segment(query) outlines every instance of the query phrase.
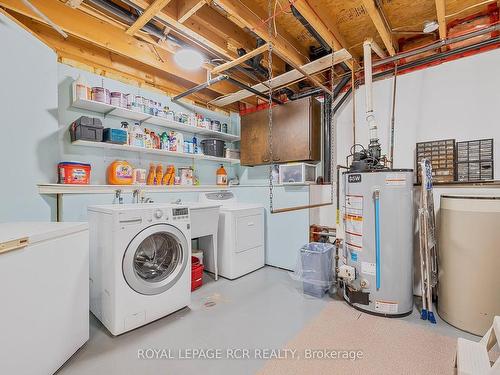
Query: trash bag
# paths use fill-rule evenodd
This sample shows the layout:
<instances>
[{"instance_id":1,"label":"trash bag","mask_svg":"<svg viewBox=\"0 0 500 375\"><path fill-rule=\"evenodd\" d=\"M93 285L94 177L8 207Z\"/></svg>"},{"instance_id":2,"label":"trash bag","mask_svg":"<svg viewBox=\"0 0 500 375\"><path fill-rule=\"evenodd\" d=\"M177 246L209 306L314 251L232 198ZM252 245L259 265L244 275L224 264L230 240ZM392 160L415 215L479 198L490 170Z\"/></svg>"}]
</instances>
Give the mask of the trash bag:
<instances>
[{"instance_id":1,"label":"trash bag","mask_svg":"<svg viewBox=\"0 0 500 375\"><path fill-rule=\"evenodd\" d=\"M304 294L322 298L332 285L334 280L333 269L333 253L334 245L329 243L323 243L313 242L305 245L299 250L295 269L292 275L293 280L301 281Z\"/></svg>"}]
</instances>

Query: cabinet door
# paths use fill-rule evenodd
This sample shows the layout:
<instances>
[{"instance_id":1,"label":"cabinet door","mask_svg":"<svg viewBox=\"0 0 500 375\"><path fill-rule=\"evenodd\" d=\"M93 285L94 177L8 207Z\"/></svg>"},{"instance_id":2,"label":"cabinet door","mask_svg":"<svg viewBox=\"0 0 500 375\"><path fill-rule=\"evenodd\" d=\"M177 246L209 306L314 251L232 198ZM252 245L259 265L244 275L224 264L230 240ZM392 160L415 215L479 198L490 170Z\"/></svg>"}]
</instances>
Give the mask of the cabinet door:
<instances>
[{"instance_id":1,"label":"cabinet door","mask_svg":"<svg viewBox=\"0 0 500 375\"><path fill-rule=\"evenodd\" d=\"M275 114L273 118L273 144L276 152L273 156L275 162L283 163L294 161L310 160L310 139L309 100L305 100L292 101L281 106L276 107Z\"/></svg>"},{"instance_id":2,"label":"cabinet door","mask_svg":"<svg viewBox=\"0 0 500 375\"><path fill-rule=\"evenodd\" d=\"M273 107L273 163L283 163L297 161L315 161L320 160L321 154L320 138L321 124L321 105L316 99L306 98ZM271 163L268 142L269 123L267 109L242 116L241 122L241 165L256 165L267 164Z\"/></svg>"},{"instance_id":3,"label":"cabinet door","mask_svg":"<svg viewBox=\"0 0 500 375\"><path fill-rule=\"evenodd\" d=\"M263 164L269 162L268 156L268 126L267 117L262 114L268 111L259 111L241 117L241 136L240 149L241 165L247 165L251 166Z\"/></svg>"}]
</instances>

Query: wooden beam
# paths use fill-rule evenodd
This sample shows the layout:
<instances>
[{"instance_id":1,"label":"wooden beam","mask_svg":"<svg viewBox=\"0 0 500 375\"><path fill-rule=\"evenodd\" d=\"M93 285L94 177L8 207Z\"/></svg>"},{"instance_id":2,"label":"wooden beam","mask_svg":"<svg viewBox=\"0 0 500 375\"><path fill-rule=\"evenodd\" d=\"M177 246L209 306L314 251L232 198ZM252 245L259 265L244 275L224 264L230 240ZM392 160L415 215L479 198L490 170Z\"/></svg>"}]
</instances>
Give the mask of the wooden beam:
<instances>
[{"instance_id":1,"label":"wooden beam","mask_svg":"<svg viewBox=\"0 0 500 375\"><path fill-rule=\"evenodd\" d=\"M68 0L67 2L66 0L66 5L67 5L74 9L78 8L83 2L85 0Z\"/></svg>"},{"instance_id":2,"label":"wooden beam","mask_svg":"<svg viewBox=\"0 0 500 375\"><path fill-rule=\"evenodd\" d=\"M183 23L207 3L207 0L178 0L177 7L177 16L178 22Z\"/></svg>"},{"instance_id":3,"label":"wooden beam","mask_svg":"<svg viewBox=\"0 0 500 375\"><path fill-rule=\"evenodd\" d=\"M190 40L197 45L203 48L214 51L228 59L232 59L236 57L236 54L228 52L227 47L227 41L220 41L215 37L213 33L207 32L206 28L200 26L194 29L177 21L177 12L167 12L164 10L160 12L155 16L157 17L171 26L173 30L178 30L190 38ZM151 5L145 0L129 0L138 7L145 9Z\"/></svg>"},{"instance_id":4,"label":"wooden beam","mask_svg":"<svg viewBox=\"0 0 500 375\"><path fill-rule=\"evenodd\" d=\"M441 40L442 40L446 39L447 35L447 31L445 15L445 0L435 0L435 4L436 8L437 18L439 26L439 36Z\"/></svg>"},{"instance_id":5,"label":"wooden beam","mask_svg":"<svg viewBox=\"0 0 500 375\"><path fill-rule=\"evenodd\" d=\"M380 14L378 9L375 4L374 0L363 0L363 5L371 19L381 37L384 44L388 52L392 57L396 52L393 44L393 40L391 32L387 28Z\"/></svg>"},{"instance_id":6,"label":"wooden beam","mask_svg":"<svg viewBox=\"0 0 500 375\"><path fill-rule=\"evenodd\" d=\"M306 1L296 1L293 5L297 10L325 41L335 51L342 49L347 48L347 44L334 23L331 19L326 20L322 19ZM351 61L345 62L351 70L353 69Z\"/></svg>"},{"instance_id":7,"label":"wooden beam","mask_svg":"<svg viewBox=\"0 0 500 375\"><path fill-rule=\"evenodd\" d=\"M61 62L72 62L70 65L79 67L79 63L85 66L94 73L143 87L153 87L160 90L165 94L172 96L181 93L193 85L189 82L183 81L163 71L135 61L93 45L89 43L71 36L66 41L55 31L47 26L22 15L16 14L16 18L12 18L55 51L59 57ZM208 90L204 90L193 96L193 100L204 105L219 95ZM237 110L237 106L231 108Z\"/></svg>"},{"instance_id":8,"label":"wooden beam","mask_svg":"<svg viewBox=\"0 0 500 375\"><path fill-rule=\"evenodd\" d=\"M265 44L261 46L250 52L249 52L242 56L234 60L218 66L214 68L211 72L213 74L217 74L227 70L231 68L241 64L246 61L258 55L263 53L269 49L269 48L268 44Z\"/></svg>"},{"instance_id":9,"label":"wooden beam","mask_svg":"<svg viewBox=\"0 0 500 375\"><path fill-rule=\"evenodd\" d=\"M268 27L264 21L250 9L238 0L213 0L229 14L251 30L264 40L273 44L275 50L280 52L281 57L285 60L291 62L297 66L301 66L308 61L308 57L303 54L293 45L282 36L280 35L270 36L268 32Z\"/></svg>"},{"instance_id":10,"label":"wooden beam","mask_svg":"<svg viewBox=\"0 0 500 375\"><path fill-rule=\"evenodd\" d=\"M318 87L322 88L326 93L332 94L332 90L324 85L323 84L319 79L313 76L307 72L299 65L298 65L293 61L286 55L282 54L280 50L277 50L275 53L286 61L295 69L308 79L314 84Z\"/></svg>"},{"instance_id":11,"label":"wooden beam","mask_svg":"<svg viewBox=\"0 0 500 375\"><path fill-rule=\"evenodd\" d=\"M31 2L69 34L103 48L161 70L183 79L196 85L206 81L206 71L202 69L194 71L187 71L178 66L173 59L173 54L161 49L156 49L151 45L126 34L120 28L113 26L106 22L90 16L80 11L72 9L61 2L57 1L31 0ZM17 0L0 0L0 5L15 12L45 23L42 19L30 9ZM211 90L224 94L234 92L235 86L228 82L221 82L216 85L212 86Z\"/></svg>"},{"instance_id":12,"label":"wooden beam","mask_svg":"<svg viewBox=\"0 0 500 375\"><path fill-rule=\"evenodd\" d=\"M147 23L159 12L172 0L155 0L141 15L134 23L126 32L126 33L130 35L134 35L138 31Z\"/></svg>"}]
</instances>

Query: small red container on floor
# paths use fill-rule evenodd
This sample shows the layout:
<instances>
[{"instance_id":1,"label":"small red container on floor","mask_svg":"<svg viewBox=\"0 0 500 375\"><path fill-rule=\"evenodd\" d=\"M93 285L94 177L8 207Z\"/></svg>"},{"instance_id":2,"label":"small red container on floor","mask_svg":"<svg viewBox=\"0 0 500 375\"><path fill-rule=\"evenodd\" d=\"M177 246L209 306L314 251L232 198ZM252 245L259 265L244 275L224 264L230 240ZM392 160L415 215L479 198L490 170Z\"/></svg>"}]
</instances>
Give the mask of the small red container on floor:
<instances>
[{"instance_id":1,"label":"small red container on floor","mask_svg":"<svg viewBox=\"0 0 500 375\"><path fill-rule=\"evenodd\" d=\"M191 256L192 262L192 278L191 291L193 291L197 289L202 286L203 282L203 274L204 266L202 265L197 257Z\"/></svg>"}]
</instances>

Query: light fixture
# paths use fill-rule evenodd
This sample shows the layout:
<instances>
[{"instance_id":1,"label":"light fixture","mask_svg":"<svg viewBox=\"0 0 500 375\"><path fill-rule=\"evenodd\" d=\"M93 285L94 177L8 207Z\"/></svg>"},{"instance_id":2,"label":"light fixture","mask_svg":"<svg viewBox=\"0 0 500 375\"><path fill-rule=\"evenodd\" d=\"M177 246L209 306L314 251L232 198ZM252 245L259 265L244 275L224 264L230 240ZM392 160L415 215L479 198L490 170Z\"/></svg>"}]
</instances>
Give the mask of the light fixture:
<instances>
[{"instance_id":1,"label":"light fixture","mask_svg":"<svg viewBox=\"0 0 500 375\"><path fill-rule=\"evenodd\" d=\"M194 70L198 69L202 66L204 58L202 54L197 51L193 49L181 49L174 54L174 60L178 65L184 69L189 70Z\"/></svg>"},{"instance_id":2,"label":"light fixture","mask_svg":"<svg viewBox=\"0 0 500 375\"><path fill-rule=\"evenodd\" d=\"M428 21L424 22L423 32L426 33L431 33L435 31L439 28L439 23L434 20L432 21Z\"/></svg>"}]
</instances>

